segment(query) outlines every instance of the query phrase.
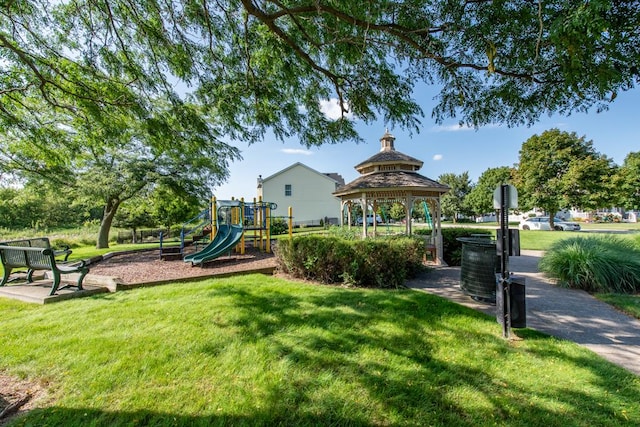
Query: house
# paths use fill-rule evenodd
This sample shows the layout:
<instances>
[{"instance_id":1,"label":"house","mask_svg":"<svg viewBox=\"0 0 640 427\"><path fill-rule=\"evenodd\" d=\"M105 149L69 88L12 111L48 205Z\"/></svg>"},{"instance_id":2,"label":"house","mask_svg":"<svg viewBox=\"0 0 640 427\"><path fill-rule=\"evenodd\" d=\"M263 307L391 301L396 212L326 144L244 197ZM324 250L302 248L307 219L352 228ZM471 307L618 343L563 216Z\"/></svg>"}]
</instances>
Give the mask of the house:
<instances>
[{"instance_id":1,"label":"house","mask_svg":"<svg viewBox=\"0 0 640 427\"><path fill-rule=\"evenodd\" d=\"M299 162L298 162L266 178L258 177L258 185L257 194L263 201L277 203L277 208L271 212L273 216L288 217L288 208L292 206L293 214L293 221L295 225L320 225L321 221L327 223L338 224L338 217L340 210L340 199L332 195L340 185L344 185L344 179L337 173L321 173Z\"/></svg>"}]
</instances>

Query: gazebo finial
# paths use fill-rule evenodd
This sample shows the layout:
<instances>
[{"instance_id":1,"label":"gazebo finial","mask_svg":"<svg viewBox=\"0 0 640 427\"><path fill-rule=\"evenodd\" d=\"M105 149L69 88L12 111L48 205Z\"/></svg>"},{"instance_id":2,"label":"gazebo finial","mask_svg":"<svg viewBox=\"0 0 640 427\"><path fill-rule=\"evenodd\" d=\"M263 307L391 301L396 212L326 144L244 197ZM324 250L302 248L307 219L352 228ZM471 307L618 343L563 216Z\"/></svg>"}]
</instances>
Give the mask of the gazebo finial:
<instances>
[{"instance_id":1,"label":"gazebo finial","mask_svg":"<svg viewBox=\"0 0 640 427\"><path fill-rule=\"evenodd\" d=\"M381 150L379 151L393 151L395 150L394 146L394 142L395 138L392 134L389 133L389 129L387 128L386 127L385 133L382 137L380 141L381 141Z\"/></svg>"}]
</instances>

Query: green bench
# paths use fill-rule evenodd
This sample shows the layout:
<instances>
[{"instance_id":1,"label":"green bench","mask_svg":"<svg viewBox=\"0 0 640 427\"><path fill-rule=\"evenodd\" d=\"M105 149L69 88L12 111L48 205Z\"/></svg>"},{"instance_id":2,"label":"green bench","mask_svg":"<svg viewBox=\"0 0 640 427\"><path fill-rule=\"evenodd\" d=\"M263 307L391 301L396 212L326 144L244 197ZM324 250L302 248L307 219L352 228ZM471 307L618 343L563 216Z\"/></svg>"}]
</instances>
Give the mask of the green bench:
<instances>
[{"instance_id":1,"label":"green bench","mask_svg":"<svg viewBox=\"0 0 640 427\"><path fill-rule=\"evenodd\" d=\"M10 280L10 275L14 269L27 269L26 276L27 283L33 282L33 275L35 271L51 271L53 278L52 288L49 295L54 295L59 289L63 289L69 287L77 287L78 290L82 290L82 282L89 271L89 268L85 266L85 261L80 261L76 263L58 263L55 256L65 255L66 260L68 257L67 250L57 251L49 247L40 247L37 245L48 246L48 238L42 238L38 239L31 239L19 241L0 242L0 260L2 264L4 272L2 280L0 282L0 286L6 285ZM68 285L60 287L62 274L71 274L78 272L79 276L75 285ZM28 242L27 244L19 247L18 242L24 243Z\"/></svg>"},{"instance_id":2,"label":"green bench","mask_svg":"<svg viewBox=\"0 0 640 427\"><path fill-rule=\"evenodd\" d=\"M38 238L23 239L8 241L0 241L0 245L8 246L29 247L48 248L52 248L49 238L45 237L40 237ZM60 249L54 249L54 254L57 258L63 256L62 261L67 262L68 258L72 253L72 250L66 245Z\"/></svg>"}]
</instances>

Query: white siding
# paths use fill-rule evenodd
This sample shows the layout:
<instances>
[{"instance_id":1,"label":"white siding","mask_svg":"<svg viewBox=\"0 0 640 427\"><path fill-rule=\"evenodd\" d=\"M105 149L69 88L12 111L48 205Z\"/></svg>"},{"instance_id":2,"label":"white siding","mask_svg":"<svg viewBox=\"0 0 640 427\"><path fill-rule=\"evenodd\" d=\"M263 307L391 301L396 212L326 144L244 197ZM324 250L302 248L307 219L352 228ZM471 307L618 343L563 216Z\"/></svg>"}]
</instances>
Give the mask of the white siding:
<instances>
[{"instance_id":1,"label":"white siding","mask_svg":"<svg viewBox=\"0 0 640 427\"><path fill-rule=\"evenodd\" d=\"M300 163L297 163L263 180L262 187L262 196L264 201L277 203L278 207L273 213L274 216L288 216L288 206L293 207L293 223L311 223L318 224L321 219L328 218L338 218L340 209L340 200L332 195L336 188L336 181L331 178ZM285 185L291 185L291 196L285 196Z\"/></svg>"}]
</instances>

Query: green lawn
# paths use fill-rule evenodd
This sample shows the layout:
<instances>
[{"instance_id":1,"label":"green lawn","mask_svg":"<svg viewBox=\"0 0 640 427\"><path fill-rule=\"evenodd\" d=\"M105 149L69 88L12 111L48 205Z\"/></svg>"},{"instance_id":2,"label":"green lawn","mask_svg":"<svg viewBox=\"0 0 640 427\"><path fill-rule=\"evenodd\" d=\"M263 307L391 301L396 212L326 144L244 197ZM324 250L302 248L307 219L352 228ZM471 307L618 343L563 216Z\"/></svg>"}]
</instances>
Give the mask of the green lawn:
<instances>
[{"instance_id":1,"label":"green lawn","mask_svg":"<svg viewBox=\"0 0 640 427\"><path fill-rule=\"evenodd\" d=\"M303 425L566 426L640 426L640 379L581 347L528 330L517 330L518 340L504 340L496 319L422 292L351 289L290 282L274 277L250 275L239 277L132 290L41 306L0 299L2 316L0 332L0 364L5 373L43 382L50 391L50 407L34 410L15 425L116 426Z\"/></svg>"},{"instance_id":2,"label":"green lawn","mask_svg":"<svg viewBox=\"0 0 640 427\"><path fill-rule=\"evenodd\" d=\"M638 319L640 319L640 295L607 294L596 294L595 296L599 299L615 307L619 310L625 313Z\"/></svg>"}]
</instances>

